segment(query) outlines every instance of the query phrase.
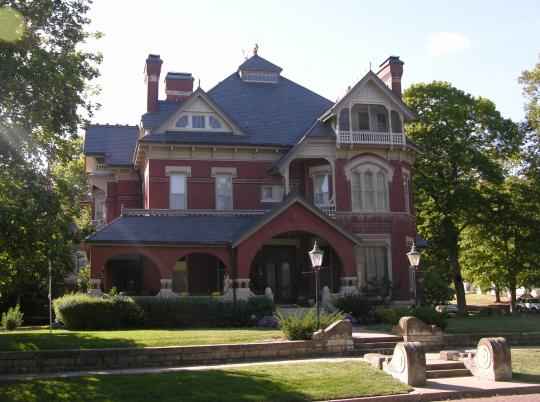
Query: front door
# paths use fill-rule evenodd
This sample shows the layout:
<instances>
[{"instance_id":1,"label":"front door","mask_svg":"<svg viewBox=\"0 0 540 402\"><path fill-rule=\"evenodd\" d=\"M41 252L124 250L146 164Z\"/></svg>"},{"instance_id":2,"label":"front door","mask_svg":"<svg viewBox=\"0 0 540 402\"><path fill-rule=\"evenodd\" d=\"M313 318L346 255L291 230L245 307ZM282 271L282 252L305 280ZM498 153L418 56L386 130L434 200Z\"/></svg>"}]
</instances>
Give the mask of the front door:
<instances>
[{"instance_id":1,"label":"front door","mask_svg":"<svg viewBox=\"0 0 540 402\"><path fill-rule=\"evenodd\" d=\"M295 270L295 254L296 248L288 246L265 246L258 254L255 261L255 268L252 272L252 286L254 291L259 294L263 293L267 286L271 288L274 295L274 299L276 303L289 303L294 301L296 295L293 278Z\"/></svg>"}]
</instances>

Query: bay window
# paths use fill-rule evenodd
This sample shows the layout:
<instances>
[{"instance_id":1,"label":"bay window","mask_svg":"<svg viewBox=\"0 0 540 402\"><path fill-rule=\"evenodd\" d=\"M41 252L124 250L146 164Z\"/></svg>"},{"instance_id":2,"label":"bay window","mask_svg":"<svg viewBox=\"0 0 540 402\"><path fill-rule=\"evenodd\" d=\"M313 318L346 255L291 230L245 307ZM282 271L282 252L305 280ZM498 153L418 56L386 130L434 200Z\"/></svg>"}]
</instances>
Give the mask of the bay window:
<instances>
[{"instance_id":1,"label":"bay window","mask_svg":"<svg viewBox=\"0 0 540 402\"><path fill-rule=\"evenodd\" d=\"M353 171L351 176L352 192L352 202L353 210L358 211L365 211L369 212L378 211L387 211L389 208L387 175L385 171L376 166L368 166Z\"/></svg>"}]
</instances>

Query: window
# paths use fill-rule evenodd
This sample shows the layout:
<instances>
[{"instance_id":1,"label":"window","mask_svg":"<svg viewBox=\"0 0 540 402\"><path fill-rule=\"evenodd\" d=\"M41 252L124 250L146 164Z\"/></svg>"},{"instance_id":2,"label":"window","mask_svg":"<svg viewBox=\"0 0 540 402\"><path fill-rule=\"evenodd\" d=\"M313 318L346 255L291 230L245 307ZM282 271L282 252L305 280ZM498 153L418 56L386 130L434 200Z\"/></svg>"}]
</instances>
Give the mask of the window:
<instances>
[{"instance_id":1,"label":"window","mask_svg":"<svg viewBox=\"0 0 540 402\"><path fill-rule=\"evenodd\" d=\"M329 205L329 175L325 173L323 174L317 174L313 176L314 198L314 204L318 206L325 206Z\"/></svg>"},{"instance_id":2,"label":"window","mask_svg":"<svg viewBox=\"0 0 540 402\"><path fill-rule=\"evenodd\" d=\"M187 209L186 184L186 174L170 174L170 194L169 209Z\"/></svg>"},{"instance_id":3,"label":"window","mask_svg":"<svg viewBox=\"0 0 540 402\"><path fill-rule=\"evenodd\" d=\"M353 171L351 176L352 186L352 202L353 210L358 211L387 211L389 208L389 203L387 177L386 172L375 166L370 166L361 170Z\"/></svg>"},{"instance_id":4,"label":"window","mask_svg":"<svg viewBox=\"0 0 540 402\"><path fill-rule=\"evenodd\" d=\"M368 286L380 284L388 280L388 265L387 250L386 246L375 246L371 247L364 247L363 249L365 282Z\"/></svg>"},{"instance_id":5,"label":"window","mask_svg":"<svg viewBox=\"0 0 540 402\"><path fill-rule=\"evenodd\" d=\"M95 201L95 205L94 207L95 209L94 214L95 212L94 219L99 222L105 221L105 201L102 199L98 199Z\"/></svg>"},{"instance_id":6,"label":"window","mask_svg":"<svg viewBox=\"0 0 540 402\"><path fill-rule=\"evenodd\" d=\"M345 108L340 111L339 118L339 130L349 131L350 129L350 123L349 108Z\"/></svg>"},{"instance_id":7,"label":"window","mask_svg":"<svg viewBox=\"0 0 540 402\"><path fill-rule=\"evenodd\" d=\"M391 111L391 115L392 131L394 133L403 133L401 120L399 114L395 111Z\"/></svg>"},{"instance_id":8,"label":"window","mask_svg":"<svg viewBox=\"0 0 540 402\"><path fill-rule=\"evenodd\" d=\"M220 129L222 126L221 122L215 117L213 116L209 116L209 124L212 129Z\"/></svg>"},{"instance_id":9,"label":"window","mask_svg":"<svg viewBox=\"0 0 540 402\"><path fill-rule=\"evenodd\" d=\"M178 119L176 123L176 127L183 128L187 127L188 125L188 116L184 115Z\"/></svg>"},{"instance_id":10,"label":"window","mask_svg":"<svg viewBox=\"0 0 540 402\"><path fill-rule=\"evenodd\" d=\"M279 202L282 200L283 194L283 187L280 185L263 185L261 188L261 202Z\"/></svg>"},{"instance_id":11,"label":"window","mask_svg":"<svg viewBox=\"0 0 540 402\"><path fill-rule=\"evenodd\" d=\"M206 127L206 125L205 116L201 115L193 115L192 118L192 128L196 128L201 129Z\"/></svg>"},{"instance_id":12,"label":"window","mask_svg":"<svg viewBox=\"0 0 540 402\"><path fill-rule=\"evenodd\" d=\"M387 132L388 130L387 115L384 113L379 112L376 114L377 124L377 131L382 132Z\"/></svg>"},{"instance_id":13,"label":"window","mask_svg":"<svg viewBox=\"0 0 540 402\"><path fill-rule=\"evenodd\" d=\"M359 130L370 130L369 115L368 111L366 110L367 111L362 111L358 113L358 118Z\"/></svg>"},{"instance_id":14,"label":"window","mask_svg":"<svg viewBox=\"0 0 540 402\"><path fill-rule=\"evenodd\" d=\"M233 194L232 179L232 175L228 174L215 175L216 189L216 210L228 210L233 209Z\"/></svg>"},{"instance_id":15,"label":"window","mask_svg":"<svg viewBox=\"0 0 540 402\"><path fill-rule=\"evenodd\" d=\"M403 179L404 202L404 208L405 212L410 212L410 179L408 175L405 175Z\"/></svg>"}]
</instances>

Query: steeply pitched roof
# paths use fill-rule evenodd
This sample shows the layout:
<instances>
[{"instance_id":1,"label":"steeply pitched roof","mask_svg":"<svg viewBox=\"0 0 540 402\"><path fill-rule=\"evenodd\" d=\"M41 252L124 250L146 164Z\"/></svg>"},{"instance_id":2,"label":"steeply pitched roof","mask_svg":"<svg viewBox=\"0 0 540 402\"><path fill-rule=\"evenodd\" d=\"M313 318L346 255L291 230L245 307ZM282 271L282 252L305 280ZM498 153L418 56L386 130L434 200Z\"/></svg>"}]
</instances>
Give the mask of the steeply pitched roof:
<instances>
[{"instance_id":1,"label":"steeply pitched roof","mask_svg":"<svg viewBox=\"0 0 540 402\"><path fill-rule=\"evenodd\" d=\"M212 132L175 131L169 131L161 133L152 133L141 138L139 142L144 143L178 144L196 144L229 145L233 146L252 145L256 142L253 141L253 136L247 135L234 135L230 133ZM265 143L259 141L255 144L260 145L275 146L276 144L271 142Z\"/></svg>"},{"instance_id":2,"label":"steeply pitched roof","mask_svg":"<svg viewBox=\"0 0 540 402\"><path fill-rule=\"evenodd\" d=\"M173 216L122 216L86 239L87 243L121 243L144 244L230 244L242 232L261 217L256 215L229 215L195 215Z\"/></svg>"},{"instance_id":3,"label":"steeply pitched roof","mask_svg":"<svg viewBox=\"0 0 540 402\"><path fill-rule=\"evenodd\" d=\"M86 128L84 147L84 155L95 155L104 156L106 164L114 166L129 166L133 164L132 160L139 133L138 126L120 125L91 125Z\"/></svg>"},{"instance_id":4,"label":"steeply pitched roof","mask_svg":"<svg viewBox=\"0 0 540 402\"><path fill-rule=\"evenodd\" d=\"M249 138L251 144L294 145L314 123L317 118L333 104L331 101L283 77L275 84L244 82L239 76L235 72L207 93L225 113L232 118Z\"/></svg>"},{"instance_id":5,"label":"steeply pitched roof","mask_svg":"<svg viewBox=\"0 0 540 402\"><path fill-rule=\"evenodd\" d=\"M156 128L169 118L179 107L182 102L176 101L171 101L160 100L158 103L158 112L148 112L142 115L141 121L143 128L147 129L151 129Z\"/></svg>"},{"instance_id":6,"label":"steeply pitched roof","mask_svg":"<svg viewBox=\"0 0 540 402\"><path fill-rule=\"evenodd\" d=\"M282 70L282 68L255 54L242 63L239 67L239 70L264 71L267 72L273 72L280 73Z\"/></svg>"}]
</instances>

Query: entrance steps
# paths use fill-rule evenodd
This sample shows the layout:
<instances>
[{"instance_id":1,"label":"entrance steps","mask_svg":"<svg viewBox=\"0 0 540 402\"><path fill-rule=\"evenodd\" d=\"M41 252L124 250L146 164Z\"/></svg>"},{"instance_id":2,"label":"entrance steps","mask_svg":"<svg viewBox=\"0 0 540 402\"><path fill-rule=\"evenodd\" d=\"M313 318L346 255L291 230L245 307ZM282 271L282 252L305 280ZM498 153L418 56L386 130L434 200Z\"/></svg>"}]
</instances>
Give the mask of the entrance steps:
<instances>
[{"instance_id":1,"label":"entrance steps","mask_svg":"<svg viewBox=\"0 0 540 402\"><path fill-rule=\"evenodd\" d=\"M471 372L467 369L462 361L454 361L432 360L428 360L426 363L426 378L428 379L460 377L465 377L472 376Z\"/></svg>"},{"instance_id":2,"label":"entrance steps","mask_svg":"<svg viewBox=\"0 0 540 402\"><path fill-rule=\"evenodd\" d=\"M395 347L397 343L403 341L402 337L394 336L383 336L379 337L353 337L354 347L354 355L362 356L367 353L378 353L391 356Z\"/></svg>"}]
</instances>

